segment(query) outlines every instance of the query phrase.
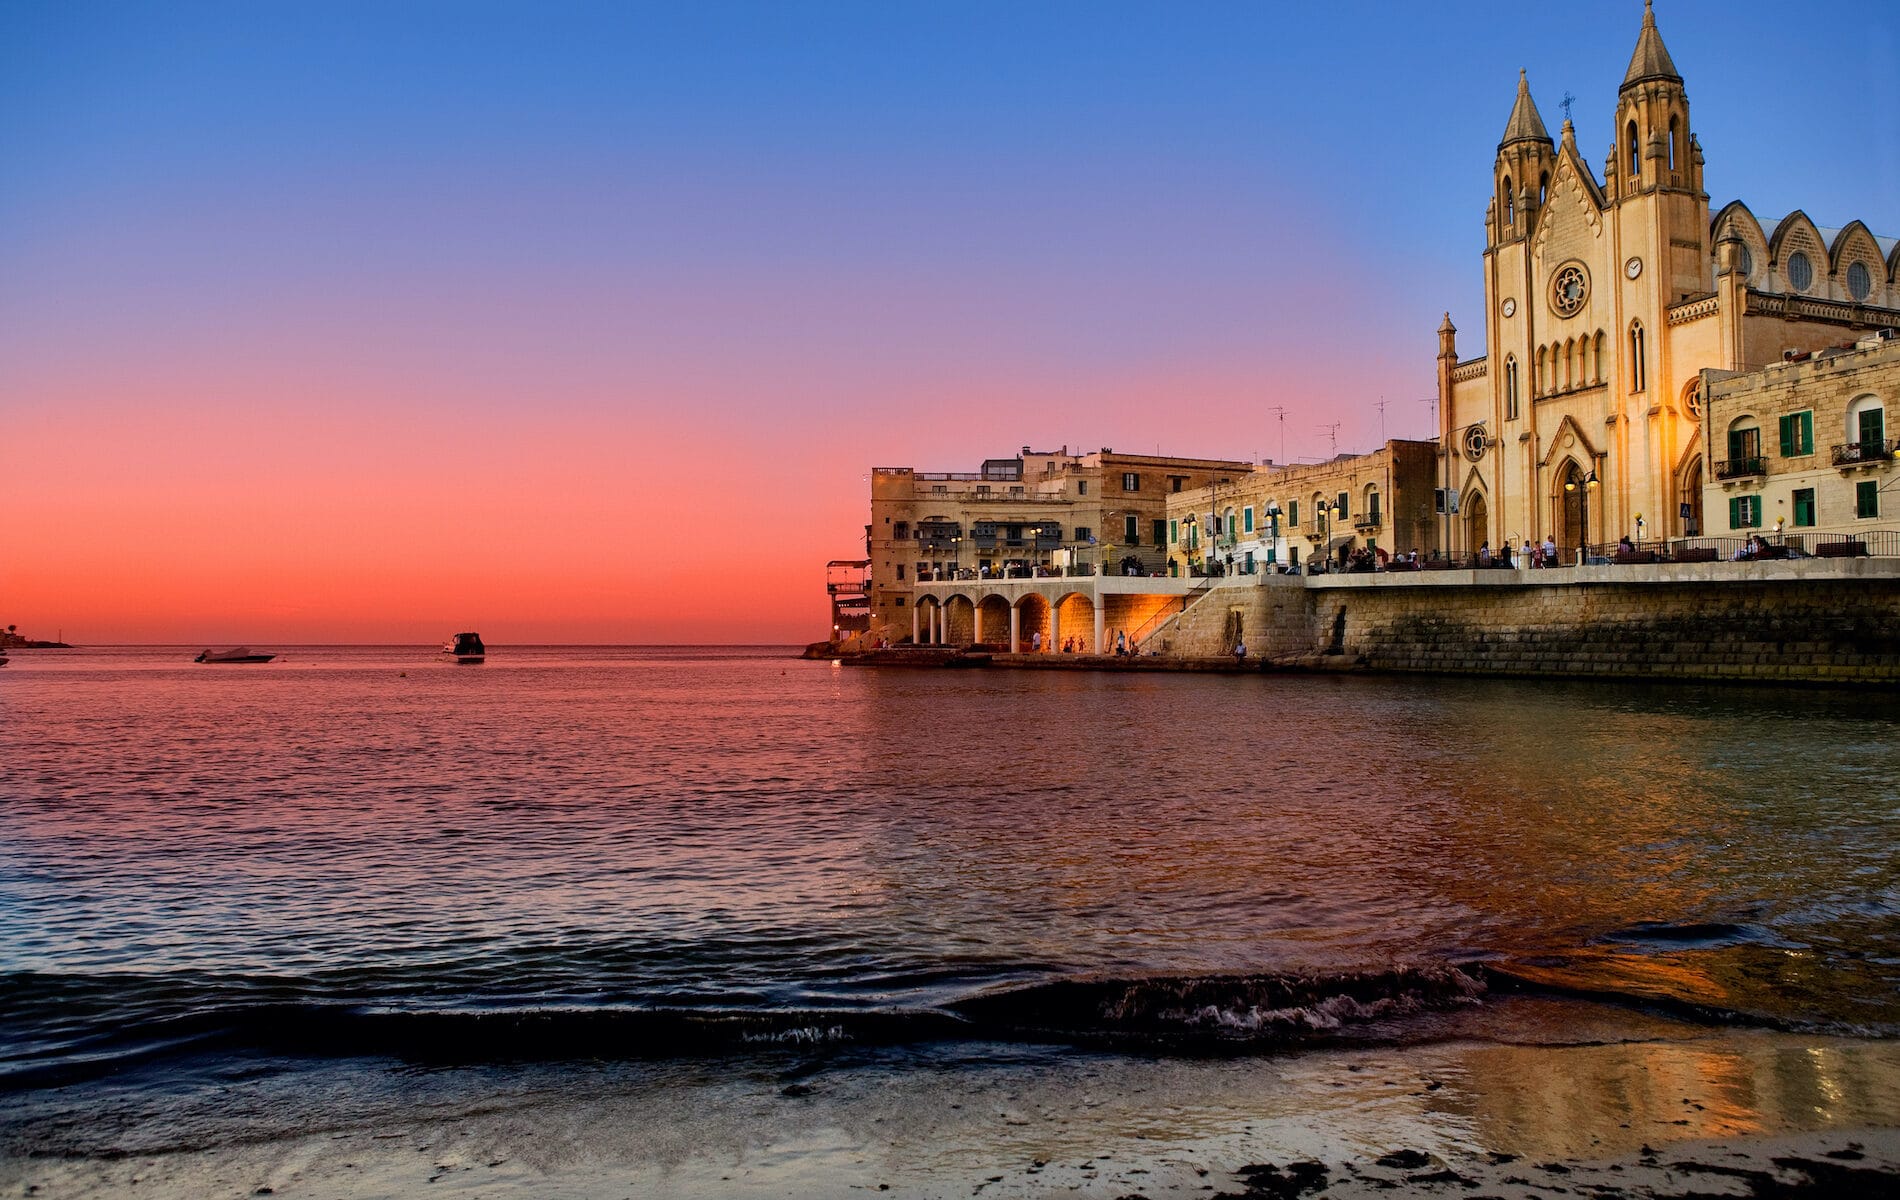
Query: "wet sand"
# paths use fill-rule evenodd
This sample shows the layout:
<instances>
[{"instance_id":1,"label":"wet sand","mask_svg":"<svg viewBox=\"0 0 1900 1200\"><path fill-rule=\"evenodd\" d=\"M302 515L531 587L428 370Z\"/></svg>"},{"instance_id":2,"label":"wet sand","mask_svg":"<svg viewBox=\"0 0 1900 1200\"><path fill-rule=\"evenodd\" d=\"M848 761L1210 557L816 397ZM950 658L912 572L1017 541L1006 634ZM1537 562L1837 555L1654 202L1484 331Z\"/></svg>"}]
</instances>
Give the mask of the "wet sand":
<instances>
[{"instance_id":1,"label":"wet sand","mask_svg":"<svg viewBox=\"0 0 1900 1200\"><path fill-rule=\"evenodd\" d=\"M854 1062L784 1059L769 1070L714 1061L640 1068L625 1064L436 1070L358 1063L287 1067L280 1075L180 1083L175 1103L145 1114L125 1112L109 1084L44 1097L6 1125L0 1151L0 1195L41 1197L526 1196L597 1200L633 1196L1326 1196L1900 1196L1900 1045L1891 1042L1723 1031L1696 1037L1556 1047L1463 1043L1313 1052L1281 1058L1160 1060L999 1047L868 1055Z\"/></svg>"}]
</instances>

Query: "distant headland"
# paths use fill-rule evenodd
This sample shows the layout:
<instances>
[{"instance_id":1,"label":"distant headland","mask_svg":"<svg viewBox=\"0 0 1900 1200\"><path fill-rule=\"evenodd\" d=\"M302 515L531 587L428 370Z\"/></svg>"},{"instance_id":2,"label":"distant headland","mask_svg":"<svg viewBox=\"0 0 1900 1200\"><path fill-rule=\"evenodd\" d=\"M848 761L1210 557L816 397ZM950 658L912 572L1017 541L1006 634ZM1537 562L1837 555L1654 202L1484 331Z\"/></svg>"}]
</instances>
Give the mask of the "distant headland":
<instances>
[{"instance_id":1,"label":"distant headland","mask_svg":"<svg viewBox=\"0 0 1900 1200\"><path fill-rule=\"evenodd\" d=\"M17 625L9 624L0 632L0 649L55 649L72 648L61 640L36 640L22 636L17 631Z\"/></svg>"}]
</instances>

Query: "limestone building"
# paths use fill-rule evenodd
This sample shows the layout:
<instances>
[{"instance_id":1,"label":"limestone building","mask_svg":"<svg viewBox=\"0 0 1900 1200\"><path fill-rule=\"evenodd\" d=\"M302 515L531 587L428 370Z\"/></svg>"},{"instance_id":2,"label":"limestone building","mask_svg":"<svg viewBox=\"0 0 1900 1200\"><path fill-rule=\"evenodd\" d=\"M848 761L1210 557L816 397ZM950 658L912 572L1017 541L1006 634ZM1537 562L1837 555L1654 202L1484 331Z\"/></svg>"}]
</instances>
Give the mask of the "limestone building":
<instances>
[{"instance_id":1,"label":"limestone building","mask_svg":"<svg viewBox=\"0 0 1900 1200\"><path fill-rule=\"evenodd\" d=\"M1151 574L1165 571L1168 497L1219 481L1230 484L1256 470L1249 462L1121 454L1108 449L1072 455L1067 449L1039 452L1025 446L1017 456L986 460L976 472L921 472L909 467L875 468L871 478L871 522L866 531L870 597L868 638L899 642L913 635L916 584L950 578L1036 577L1041 572L1105 572Z\"/></svg>"},{"instance_id":2,"label":"limestone building","mask_svg":"<svg viewBox=\"0 0 1900 1200\"><path fill-rule=\"evenodd\" d=\"M1876 237L1858 220L1838 229L1821 228L1800 211L1763 223L1738 201L1712 216L1687 93L1648 4L1610 123L1610 152L1600 178L1580 150L1570 120L1552 141L1523 74L1496 154L1491 198L1485 214L1483 354L1461 360L1450 314L1441 326L1438 371L1441 485L1454 491L1459 517L1451 527L1451 552L1468 552L1485 540L1553 535L1568 558L1578 547L1636 534L1639 515L1650 539L1701 532L1725 515L1704 513L1705 484L1713 468L1703 425L1702 371L1750 371L1900 323L1900 241Z\"/></svg>"},{"instance_id":3,"label":"limestone building","mask_svg":"<svg viewBox=\"0 0 1900 1200\"><path fill-rule=\"evenodd\" d=\"M1246 573L1268 566L1293 565L1360 547L1391 552L1434 551L1441 542L1435 494L1436 448L1433 442L1394 440L1368 454L1343 454L1322 463L1264 467L1249 474L1169 497L1167 539L1170 571Z\"/></svg>"},{"instance_id":4,"label":"limestone building","mask_svg":"<svg viewBox=\"0 0 1900 1200\"><path fill-rule=\"evenodd\" d=\"M1883 532L1877 541L1872 532L1900 529L1900 476L1889 414L1900 397L1900 336L1875 335L1813 354L1801 353L1761 371L1736 375L1715 371L1707 372L1706 454L1713 465L1702 502L1712 533L1733 536L1779 532L1814 536L1816 550L1832 535L1858 540L1878 553L1900 553L1900 533Z\"/></svg>"}]
</instances>

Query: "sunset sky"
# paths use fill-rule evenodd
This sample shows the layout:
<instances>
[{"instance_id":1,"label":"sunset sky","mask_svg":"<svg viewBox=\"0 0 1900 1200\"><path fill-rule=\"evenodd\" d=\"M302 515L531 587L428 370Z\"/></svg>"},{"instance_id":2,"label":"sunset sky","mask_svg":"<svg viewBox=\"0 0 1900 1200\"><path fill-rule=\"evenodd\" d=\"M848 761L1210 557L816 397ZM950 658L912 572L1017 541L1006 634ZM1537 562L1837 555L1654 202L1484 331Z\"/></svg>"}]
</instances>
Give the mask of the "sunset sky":
<instances>
[{"instance_id":1,"label":"sunset sky","mask_svg":"<svg viewBox=\"0 0 1900 1200\"><path fill-rule=\"evenodd\" d=\"M1554 135L1571 92L1581 147L1599 172L1612 135L1611 107L1641 21L1641 0L1500 9L1497 4L723 3L18 3L0 6L0 623L77 642L428 641L476 627L491 641L802 642L824 636L823 561L860 554L871 466L964 470L1025 445L1280 458L1282 404L1288 458L1323 457L1334 420L1343 451L1389 436L1428 436L1437 322L1450 309L1467 357L1482 350L1480 224L1520 65ZM1739 196L1767 221L1799 206L1824 227L1860 218L1881 235L1900 235L1900 10L1889 0L1794 5L1662 0L1656 19L1688 87L1714 207Z\"/></svg>"}]
</instances>

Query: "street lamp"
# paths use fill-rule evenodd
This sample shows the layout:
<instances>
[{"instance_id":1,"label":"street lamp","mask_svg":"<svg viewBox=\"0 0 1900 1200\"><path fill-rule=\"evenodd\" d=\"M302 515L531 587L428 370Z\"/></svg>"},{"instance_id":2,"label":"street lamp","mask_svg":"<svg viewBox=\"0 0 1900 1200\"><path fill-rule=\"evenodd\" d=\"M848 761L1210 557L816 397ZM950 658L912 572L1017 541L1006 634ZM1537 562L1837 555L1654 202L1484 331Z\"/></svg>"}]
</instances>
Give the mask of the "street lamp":
<instances>
[{"instance_id":1,"label":"street lamp","mask_svg":"<svg viewBox=\"0 0 1900 1200\"><path fill-rule=\"evenodd\" d=\"M1269 560L1270 564L1279 562L1279 520L1282 510L1276 501L1269 501L1264 511L1268 520L1271 549Z\"/></svg>"},{"instance_id":2,"label":"street lamp","mask_svg":"<svg viewBox=\"0 0 1900 1200\"><path fill-rule=\"evenodd\" d=\"M1572 475L1564 481L1564 489L1568 493L1582 492L1579 508L1579 539L1582 544L1581 548L1587 557L1589 530L1588 512L1589 506L1588 495L1600 486L1596 472L1592 469L1580 482Z\"/></svg>"},{"instance_id":3,"label":"street lamp","mask_svg":"<svg viewBox=\"0 0 1900 1200\"><path fill-rule=\"evenodd\" d=\"M1334 506L1323 498L1316 504L1316 511L1320 521L1320 537L1322 560L1326 565L1326 571L1331 571L1330 514Z\"/></svg>"}]
</instances>

